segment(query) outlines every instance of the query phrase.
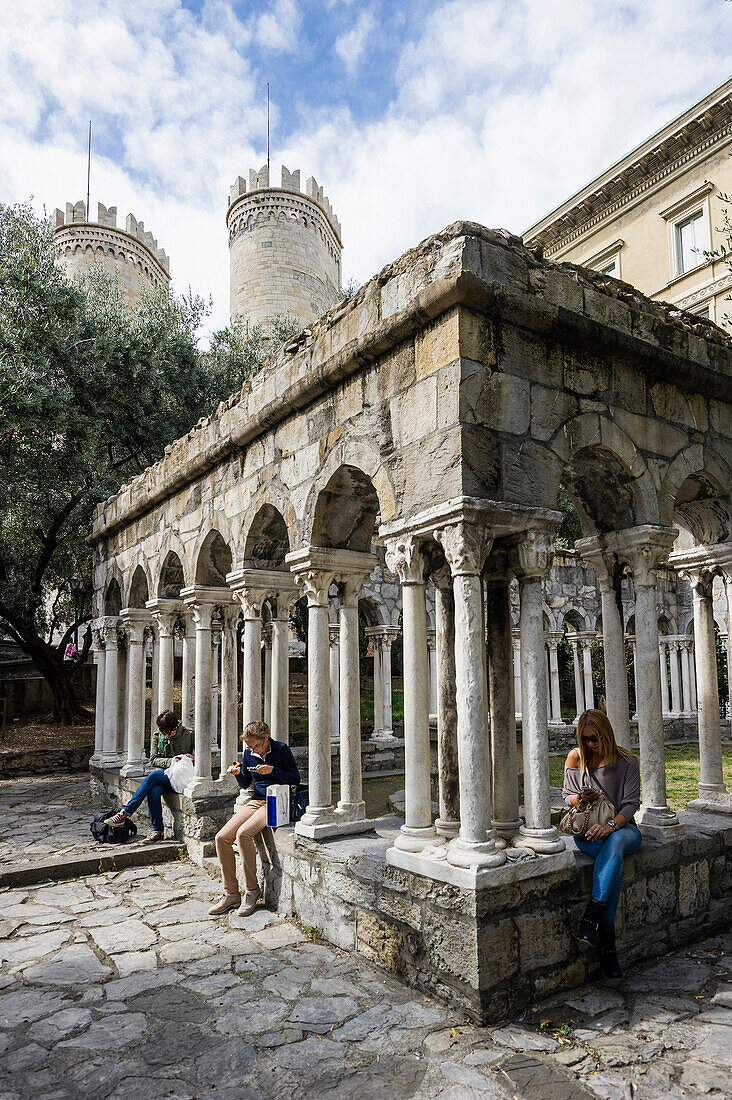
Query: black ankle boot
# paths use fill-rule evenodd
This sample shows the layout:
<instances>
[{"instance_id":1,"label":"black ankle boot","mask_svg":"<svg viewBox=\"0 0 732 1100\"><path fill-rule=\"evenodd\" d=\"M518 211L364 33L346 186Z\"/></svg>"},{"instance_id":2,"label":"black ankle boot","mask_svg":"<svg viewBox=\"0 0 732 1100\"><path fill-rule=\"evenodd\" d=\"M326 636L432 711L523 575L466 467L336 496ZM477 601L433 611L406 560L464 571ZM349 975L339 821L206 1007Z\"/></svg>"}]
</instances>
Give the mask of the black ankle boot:
<instances>
[{"instance_id":1,"label":"black ankle boot","mask_svg":"<svg viewBox=\"0 0 732 1100\"><path fill-rule=\"evenodd\" d=\"M622 972L616 952L616 944L615 929L606 927L601 922L598 935L600 964L603 974L608 978L622 978Z\"/></svg>"},{"instance_id":2,"label":"black ankle boot","mask_svg":"<svg viewBox=\"0 0 732 1100\"><path fill-rule=\"evenodd\" d=\"M587 905L586 909L579 926L578 935L579 941L593 947L598 947L598 932L601 919L604 909L605 903L597 901L591 898Z\"/></svg>"}]
</instances>

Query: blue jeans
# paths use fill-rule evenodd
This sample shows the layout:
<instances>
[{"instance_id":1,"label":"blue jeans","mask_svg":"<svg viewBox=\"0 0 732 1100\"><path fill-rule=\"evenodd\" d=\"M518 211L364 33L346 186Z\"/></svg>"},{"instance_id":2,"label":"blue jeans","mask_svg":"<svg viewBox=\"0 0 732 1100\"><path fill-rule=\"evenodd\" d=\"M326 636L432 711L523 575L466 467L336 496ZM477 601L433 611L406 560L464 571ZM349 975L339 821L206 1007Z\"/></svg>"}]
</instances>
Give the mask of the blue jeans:
<instances>
[{"instance_id":1,"label":"blue jeans","mask_svg":"<svg viewBox=\"0 0 732 1100\"><path fill-rule=\"evenodd\" d=\"M164 769L156 769L149 773L138 787L130 800L122 809L129 815L133 814L143 801L147 798L150 817L154 832L163 832L162 803L162 794L173 789Z\"/></svg>"},{"instance_id":2,"label":"blue jeans","mask_svg":"<svg viewBox=\"0 0 732 1100\"><path fill-rule=\"evenodd\" d=\"M616 913L619 901L624 872L624 856L636 852L642 843L642 834L635 824L627 824L601 840L589 841L582 837L575 837L575 844L580 850L594 858L592 898L605 904L602 922L608 928L614 927Z\"/></svg>"}]
</instances>

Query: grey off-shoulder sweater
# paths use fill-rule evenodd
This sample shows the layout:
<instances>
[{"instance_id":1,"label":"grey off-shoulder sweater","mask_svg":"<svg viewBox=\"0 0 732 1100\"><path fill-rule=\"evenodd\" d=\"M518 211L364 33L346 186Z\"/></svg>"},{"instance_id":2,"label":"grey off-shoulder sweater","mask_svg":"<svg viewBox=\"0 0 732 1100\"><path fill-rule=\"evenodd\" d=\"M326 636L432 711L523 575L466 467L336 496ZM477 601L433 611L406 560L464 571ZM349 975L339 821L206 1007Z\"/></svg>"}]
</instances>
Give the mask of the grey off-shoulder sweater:
<instances>
[{"instance_id":1,"label":"grey off-shoulder sweater","mask_svg":"<svg viewBox=\"0 0 732 1100\"><path fill-rule=\"evenodd\" d=\"M603 791L613 804L617 813L623 816L629 821L634 821L634 814L638 809L641 801L639 764L636 757L626 758L619 755L616 762L613 766L603 766L585 771L584 782L581 768L572 768L565 766L563 793L565 803L570 806L572 796L581 794L582 786L591 786L598 790Z\"/></svg>"}]
</instances>

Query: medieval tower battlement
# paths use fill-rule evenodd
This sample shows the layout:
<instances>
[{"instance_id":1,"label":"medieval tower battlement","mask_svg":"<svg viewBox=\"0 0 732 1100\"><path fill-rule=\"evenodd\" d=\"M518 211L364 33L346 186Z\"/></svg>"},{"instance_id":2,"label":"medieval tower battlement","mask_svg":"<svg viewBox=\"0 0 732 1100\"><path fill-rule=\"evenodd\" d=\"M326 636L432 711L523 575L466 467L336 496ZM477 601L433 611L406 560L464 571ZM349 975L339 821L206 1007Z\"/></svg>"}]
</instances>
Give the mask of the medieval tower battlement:
<instances>
[{"instance_id":1,"label":"medieval tower battlement","mask_svg":"<svg viewBox=\"0 0 732 1100\"><path fill-rule=\"evenodd\" d=\"M119 276L126 301L130 305L134 305L144 290L169 284L170 268L168 256L145 226L130 213L127 217L124 230L117 227L117 207L98 204L97 220L93 222L87 220L86 204L81 200L74 204L67 202L65 212L57 208L52 218L56 248L65 269L71 277L86 272L93 262L101 262L107 270Z\"/></svg>"},{"instance_id":2,"label":"medieval tower battlement","mask_svg":"<svg viewBox=\"0 0 732 1100\"><path fill-rule=\"evenodd\" d=\"M307 180L304 194L300 188L300 171L291 172L282 165L281 187L270 187L268 168L266 164L258 171L250 170L248 186L240 175L231 188L226 221L230 248L230 313L232 321L238 317L250 324L256 324L278 315L296 316L304 326L332 307L338 299L341 282L341 227L323 190L312 176Z\"/></svg>"}]
</instances>

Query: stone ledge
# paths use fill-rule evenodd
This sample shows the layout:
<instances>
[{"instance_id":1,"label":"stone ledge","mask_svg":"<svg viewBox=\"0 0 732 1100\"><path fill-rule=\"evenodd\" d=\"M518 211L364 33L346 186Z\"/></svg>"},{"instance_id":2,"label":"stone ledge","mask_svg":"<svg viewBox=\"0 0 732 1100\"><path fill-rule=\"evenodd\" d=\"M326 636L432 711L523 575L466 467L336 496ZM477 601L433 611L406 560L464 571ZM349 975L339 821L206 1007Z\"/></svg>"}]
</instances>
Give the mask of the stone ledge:
<instances>
[{"instance_id":1,"label":"stone ledge","mask_svg":"<svg viewBox=\"0 0 732 1100\"><path fill-rule=\"evenodd\" d=\"M133 867L146 866L175 860L186 854L186 848L177 841L164 841L154 845L143 845L133 842L126 845L105 845L102 850L65 857L57 857L25 866L0 869L0 887L23 886L49 881L56 881Z\"/></svg>"},{"instance_id":2,"label":"stone ledge","mask_svg":"<svg viewBox=\"0 0 732 1100\"><path fill-rule=\"evenodd\" d=\"M57 748L33 750L13 749L0 752L0 780L38 775L45 775L60 772L74 772L86 770L95 747L91 744L64 748Z\"/></svg>"}]
</instances>

